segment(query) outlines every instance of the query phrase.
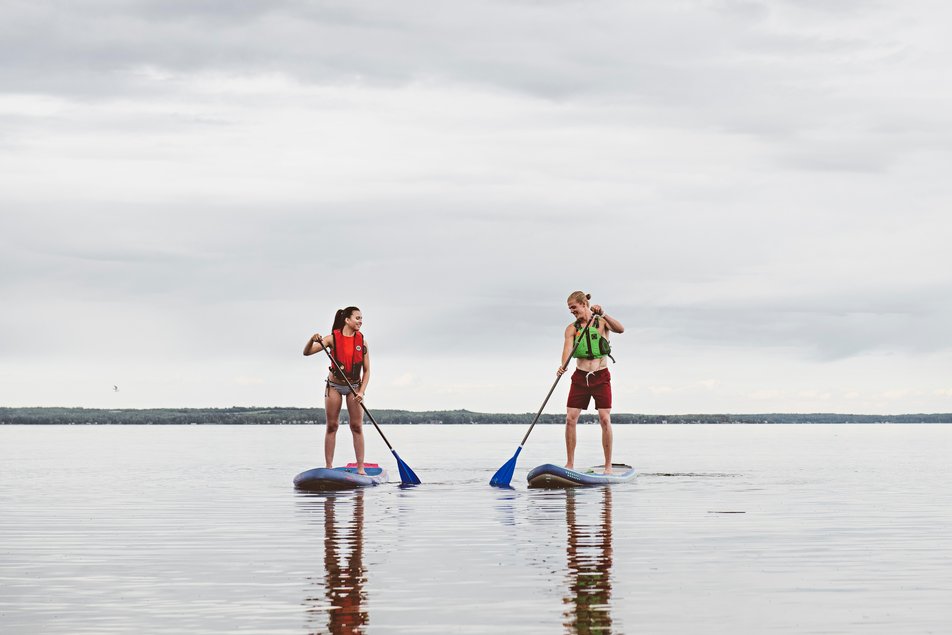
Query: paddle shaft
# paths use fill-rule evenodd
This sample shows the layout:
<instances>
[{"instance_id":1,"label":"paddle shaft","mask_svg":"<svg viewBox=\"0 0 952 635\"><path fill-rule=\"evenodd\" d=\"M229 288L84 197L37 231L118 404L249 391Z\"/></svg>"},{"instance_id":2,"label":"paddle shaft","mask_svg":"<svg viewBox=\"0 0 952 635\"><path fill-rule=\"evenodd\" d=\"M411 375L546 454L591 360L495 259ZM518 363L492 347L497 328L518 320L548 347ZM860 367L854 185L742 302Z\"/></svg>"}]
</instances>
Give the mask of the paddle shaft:
<instances>
[{"instance_id":1,"label":"paddle shaft","mask_svg":"<svg viewBox=\"0 0 952 635\"><path fill-rule=\"evenodd\" d=\"M558 374L556 379L545 398L530 427L521 442L519 448L523 447L525 443L541 415L548 401L569 364L584 336L579 337L568 357L561 367L562 373ZM593 311L591 318L585 328L586 332L593 322L596 315Z\"/></svg>"},{"instance_id":2,"label":"paddle shaft","mask_svg":"<svg viewBox=\"0 0 952 635\"><path fill-rule=\"evenodd\" d=\"M356 389L339 364L322 341L320 343L322 348L334 366L350 388L356 397ZM382 431L371 413L361 400L359 403L364 412L369 418L391 452L394 452L393 448Z\"/></svg>"}]
</instances>

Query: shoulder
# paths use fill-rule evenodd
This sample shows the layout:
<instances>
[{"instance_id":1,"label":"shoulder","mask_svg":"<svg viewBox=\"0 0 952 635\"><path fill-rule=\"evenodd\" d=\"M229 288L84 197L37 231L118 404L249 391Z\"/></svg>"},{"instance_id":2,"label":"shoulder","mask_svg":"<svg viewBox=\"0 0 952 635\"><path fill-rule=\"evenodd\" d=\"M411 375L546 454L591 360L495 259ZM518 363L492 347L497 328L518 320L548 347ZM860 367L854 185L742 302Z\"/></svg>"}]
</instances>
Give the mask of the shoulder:
<instances>
[{"instance_id":1,"label":"shoulder","mask_svg":"<svg viewBox=\"0 0 952 635\"><path fill-rule=\"evenodd\" d=\"M568 335L572 335L574 337L576 330L576 324L573 322L568 325L565 330L565 333L568 337Z\"/></svg>"}]
</instances>

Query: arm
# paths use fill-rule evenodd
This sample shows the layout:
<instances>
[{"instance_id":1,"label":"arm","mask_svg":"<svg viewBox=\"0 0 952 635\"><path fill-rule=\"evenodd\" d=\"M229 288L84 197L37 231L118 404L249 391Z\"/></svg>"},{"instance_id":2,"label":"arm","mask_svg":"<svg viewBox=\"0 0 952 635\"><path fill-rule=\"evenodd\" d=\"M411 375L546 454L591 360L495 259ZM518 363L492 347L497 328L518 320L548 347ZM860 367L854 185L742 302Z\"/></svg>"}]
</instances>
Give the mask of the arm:
<instances>
[{"instance_id":1,"label":"arm","mask_svg":"<svg viewBox=\"0 0 952 635\"><path fill-rule=\"evenodd\" d=\"M369 356L369 350L364 353L363 360L363 371L360 384L356 386L357 390L355 396L358 402L362 401L370 380L371 366ZM366 339L363 344L366 348Z\"/></svg>"},{"instance_id":2,"label":"arm","mask_svg":"<svg viewBox=\"0 0 952 635\"><path fill-rule=\"evenodd\" d=\"M332 335L322 336L316 332L308 341L304 348L303 355L308 356L318 352L325 348L331 348L333 336Z\"/></svg>"},{"instance_id":3,"label":"arm","mask_svg":"<svg viewBox=\"0 0 952 635\"><path fill-rule=\"evenodd\" d=\"M564 373L574 351L575 341L575 330L574 325L570 325L566 328L562 353L561 358L561 364L556 374L560 376Z\"/></svg>"},{"instance_id":4,"label":"arm","mask_svg":"<svg viewBox=\"0 0 952 635\"><path fill-rule=\"evenodd\" d=\"M623 333L624 329L623 325L616 319L607 315L603 313L602 318L605 323L607 327L611 332L618 333Z\"/></svg>"},{"instance_id":5,"label":"arm","mask_svg":"<svg viewBox=\"0 0 952 635\"><path fill-rule=\"evenodd\" d=\"M593 312L601 316L602 320L605 324L608 331L618 333L624 333L624 326L616 319L607 315L604 310L600 305L594 305L591 307Z\"/></svg>"}]
</instances>

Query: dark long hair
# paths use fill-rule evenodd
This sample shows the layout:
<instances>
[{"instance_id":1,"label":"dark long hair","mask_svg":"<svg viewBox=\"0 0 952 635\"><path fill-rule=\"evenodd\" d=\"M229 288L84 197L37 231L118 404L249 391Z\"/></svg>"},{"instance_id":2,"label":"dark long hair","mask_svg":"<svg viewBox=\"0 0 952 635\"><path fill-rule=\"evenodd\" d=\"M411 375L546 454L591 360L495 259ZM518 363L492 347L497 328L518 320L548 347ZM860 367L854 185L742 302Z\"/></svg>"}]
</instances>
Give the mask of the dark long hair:
<instances>
[{"instance_id":1,"label":"dark long hair","mask_svg":"<svg viewBox=\"0 0 952 635\"><path fill-rule=\"evenodd\" d=\"M345 324L345 320L353 315L354 312L361 311L357 306L350 306L343 309L340 309L336 312L333 324L332 331L342 329Z\"/></svg>"}]
</instances>

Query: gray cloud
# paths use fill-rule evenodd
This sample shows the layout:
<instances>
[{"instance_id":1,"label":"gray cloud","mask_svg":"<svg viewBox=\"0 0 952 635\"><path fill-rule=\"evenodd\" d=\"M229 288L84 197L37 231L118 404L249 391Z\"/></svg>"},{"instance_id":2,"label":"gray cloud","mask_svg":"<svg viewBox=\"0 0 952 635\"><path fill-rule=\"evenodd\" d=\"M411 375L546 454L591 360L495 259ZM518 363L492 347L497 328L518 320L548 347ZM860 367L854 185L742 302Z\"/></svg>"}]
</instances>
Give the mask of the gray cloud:
<instances>
[{"instance_id":1,"label":"gray cloud","mask_svg":"<svg viewBox=\"0 0 952 635\"><path fill-rule=\"evenodd\" d=\"M358 4L285 2L228 4L143 2L43 3L5 9L3 40L14 64L0 68L0 84L6 92L37 92L83 99L160 96L178 90L176 78L202 72L247 75L278 73L315 85L402 87L418 85L471 85L558 102L587 103L584 116L699 128L763 138L779 146L774 159L780 167L827 172L882 172L907 155L938 144L936 140L903 128L924 115L920 103L931 96L944 66L923 60L929 44L911 27L865 32L854 27L854 14L861 9L884 23L902 22L902 9L865 3L699 3L684 9L661 4L646 9L615 3L520 3L486 2L442 13L426 2ZM229 125L221 118L155 114L147 125L156 133L166 126ZM140 117L126 124L114 117L108 126L140 128L147 122ZM937 127L950 129L949 115L932 113ZM950 138L944 132L938 145L948 152Z\"/></svg>"},{"instance_id":2,"label":"gray cloud","mask_svg":"<svg viewBox=\"0 0 952 635\"><path fill-rule=\"evenodd\" d=\"M897 304L897 298L884 297L879 304L863 297L852 305L837 297L803 299L803 303L782 308L752 304L740 307L636 308L631 310L635 322L644 328L653 329L668 341L695 342L701 345L732 348L757 348L783 355L829 361L877 353L934 353L952 349L952 339L945 325L952 309L947 302Z\"/></svg>"},{"instance_id":3,"label":"gray cloud","mask_svg":"<svg viewBox=\"0 0 952 635\"><path fill-rule=\"evenodd\" d=\"M22 2L0 9L0 49L11 62L0 67L0 169L7 178L0 199L0 294L17 310L0 313L0 355L21 383L7 383L21 393L56 369L129 367L175 392L174 372L209 378L216 395L233 394L232 375L244 376L243 392L267 375L286 386L294 382L287 365L312 329L327 329L334 308L355 302L366 311L368 335L382 355L381 377L440 366L436 391L476 385L475 372L508 364L516 375L557 356L570 290L589 290L628 326L618 345L643 375L687 372L665 356L682 354L716 379L723 359L744 358L735 395L773 392L760 371L768 361L781 377L808 366L817 377L829 366L885 354L934 394L944 394L922 360L949 353L948 252L949 96L938 81L950 57L938 17L925 21L917 4L723 2L685 4L486 2L442 11L434 3L184 2ZM896 369L866 370L870 383Z\"/></svg>"},{"instance_id":4,"label":"gray cloud","mask_svg":"<svg viewBox=\"0 0 952 635\"><path fill-rule=\"evenodd\" d=\"M5 68L5 90L47 89L53 92L80 92L82 83L103 75L87 93L94 94L132 89L129 70L149 66L172 71L283 72L307 81L404 83L429 80L483 84L550 98L630 95L683 104L685 99L734 100L738 90L776 104L798 95L816 95L817 63L836 62L820 76L829 79L858 65L849 58L894 49L898 43L774 28L762 19L771 11L759 4L753 20L722 19L724 15L737 17L735 2L724 13L701 2L685 10L661 5L645 10L618 3L528 3L484 2L439 12L428 2L350 4L285 2L236 4L143 2L111 3L43 2L5 10L4 42L17 51L18 65Z\"/></svg>"}]
</instances>

